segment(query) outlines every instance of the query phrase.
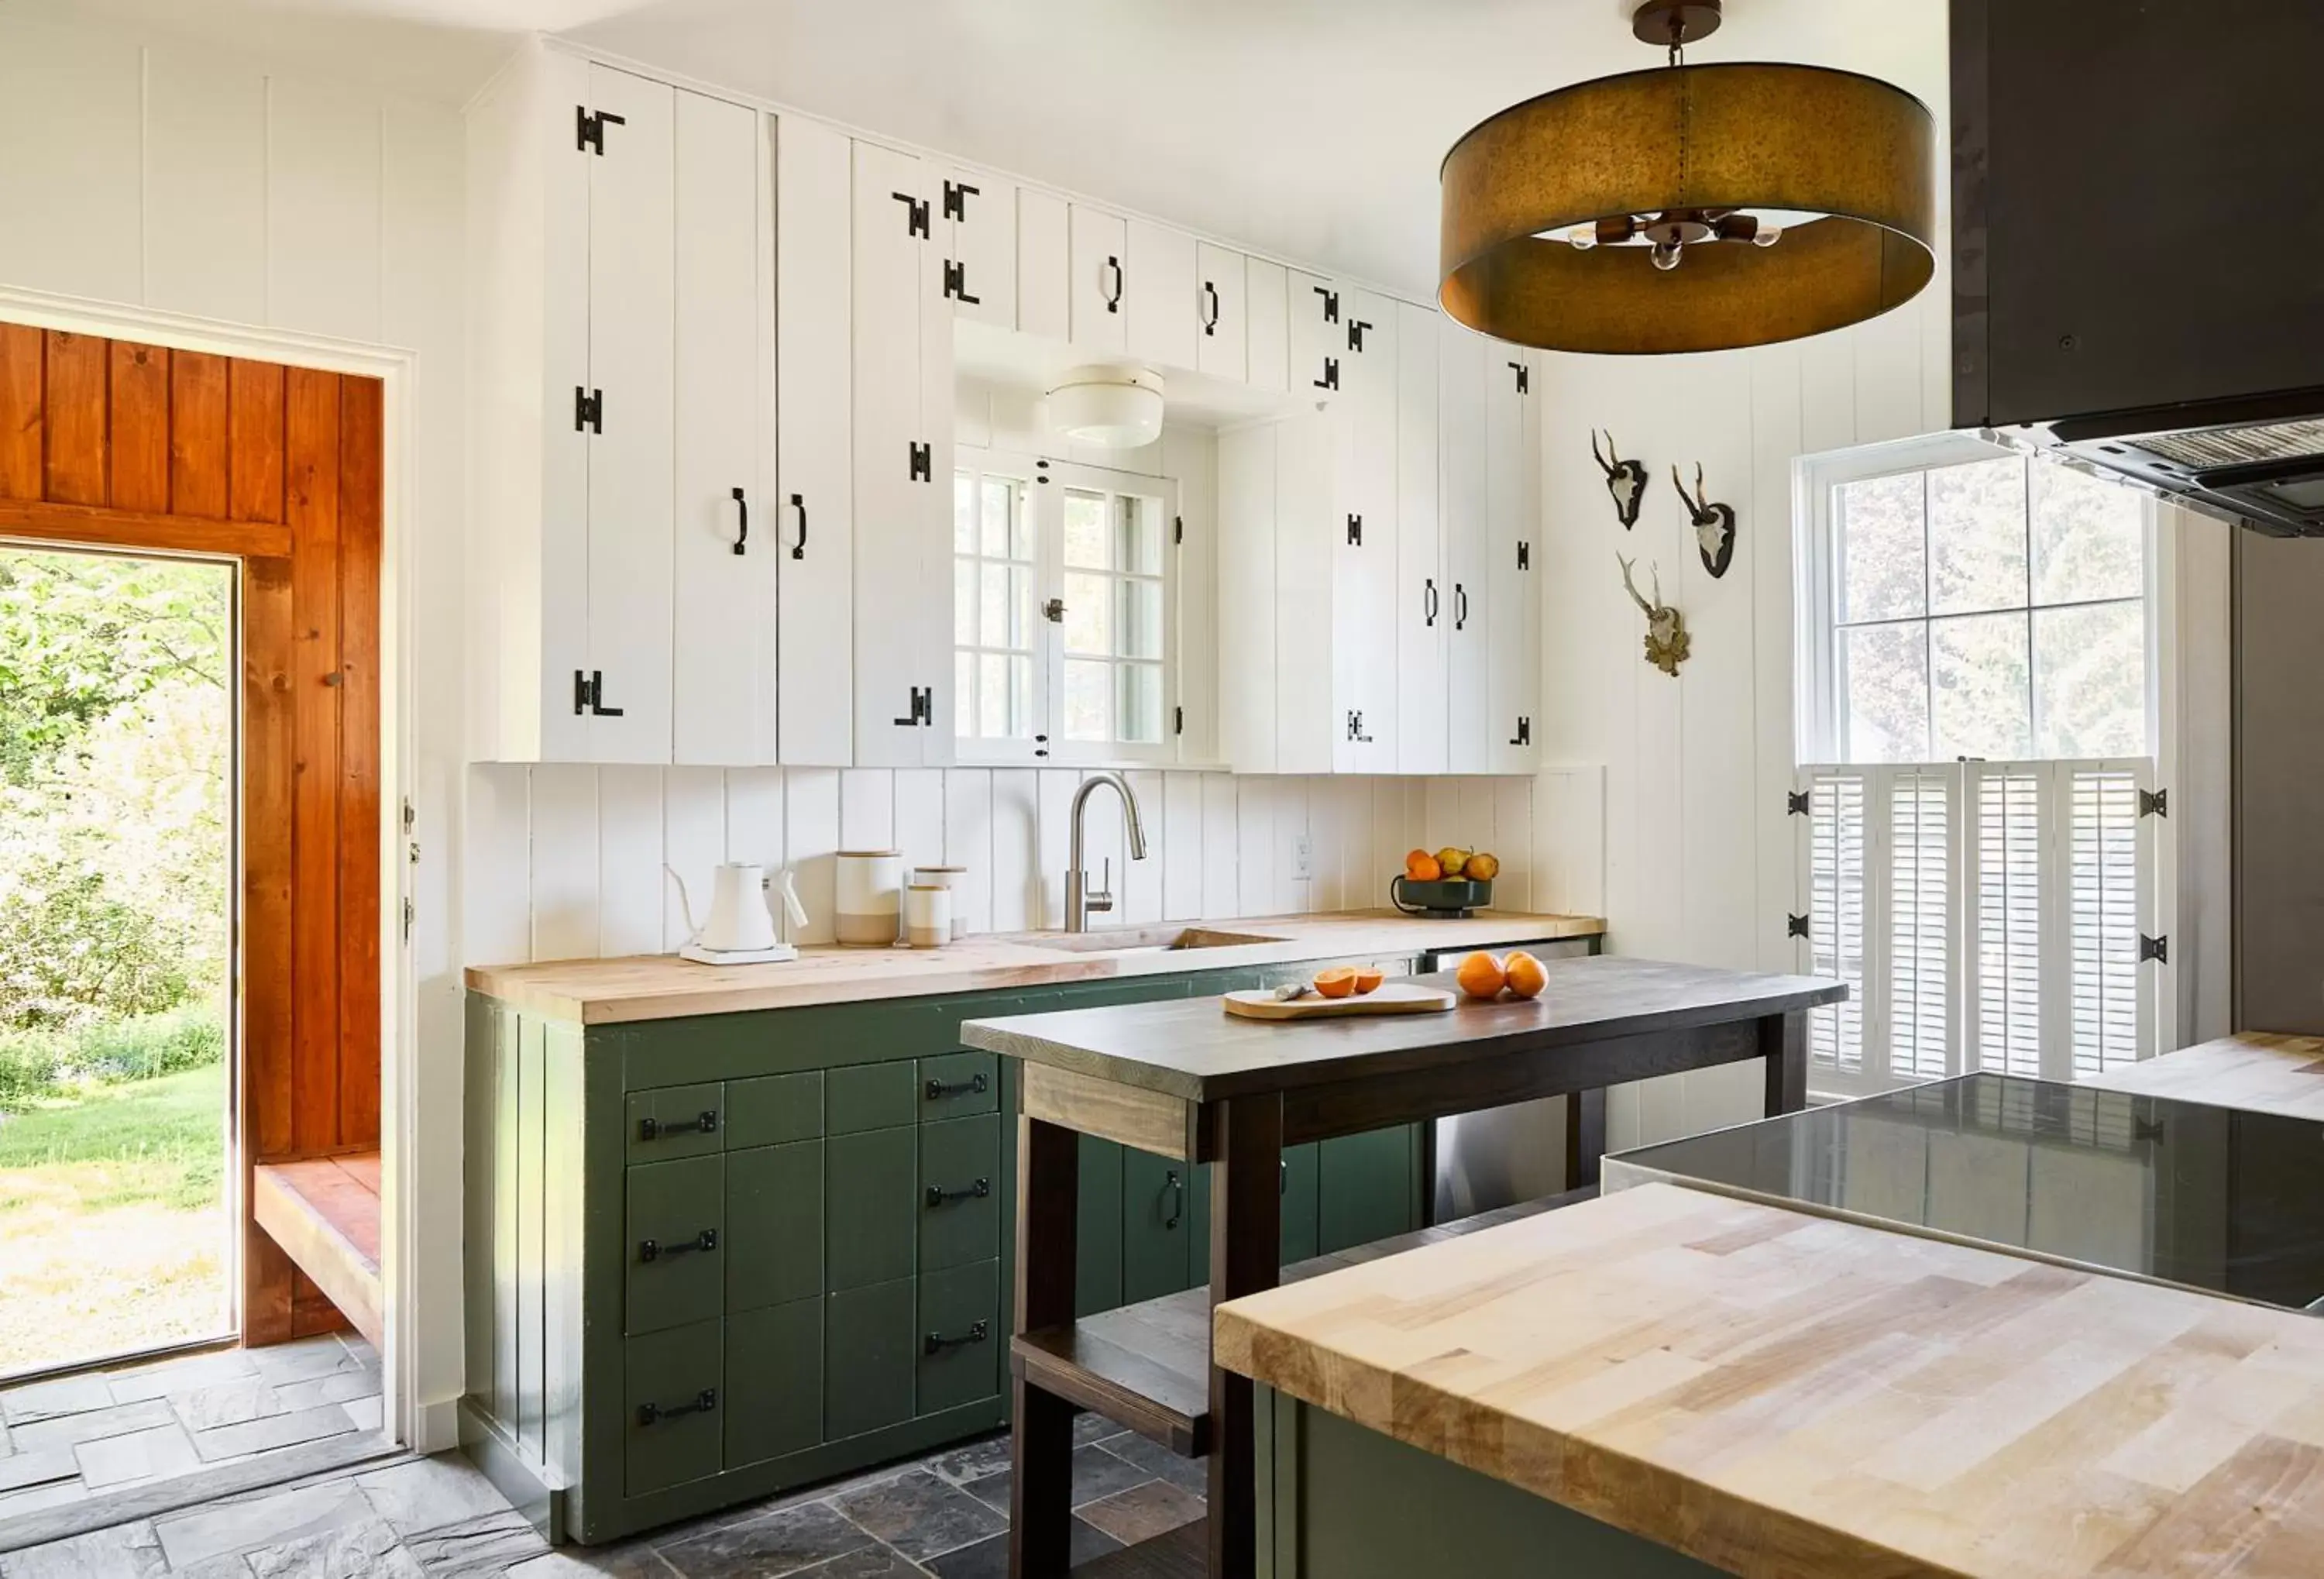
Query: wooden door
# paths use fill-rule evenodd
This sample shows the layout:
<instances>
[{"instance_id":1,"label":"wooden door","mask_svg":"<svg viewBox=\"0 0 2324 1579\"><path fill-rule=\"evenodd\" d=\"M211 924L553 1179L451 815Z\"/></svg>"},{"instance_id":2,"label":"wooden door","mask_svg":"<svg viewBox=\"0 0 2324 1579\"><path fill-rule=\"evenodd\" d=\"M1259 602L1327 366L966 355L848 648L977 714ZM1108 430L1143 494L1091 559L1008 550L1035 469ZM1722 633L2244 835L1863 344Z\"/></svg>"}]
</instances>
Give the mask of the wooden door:
<instances>
[{"instance_id":1,"label":"wooden door","mask_svg":"<svg viewBox=\"0 0 2324 1579\"><path fill-rule=\"evenodd\" d=\"M0 323L0 537L236 559L243 628L241 883L235 987L242 1026L236 1100L244 1200L254 1163L378 1150L380 1129L382 385L374 380ZM244 1338L263 1344L343 1325L337 1312L261 1231L244 1223Z\"/></svg>"}]
</instances>

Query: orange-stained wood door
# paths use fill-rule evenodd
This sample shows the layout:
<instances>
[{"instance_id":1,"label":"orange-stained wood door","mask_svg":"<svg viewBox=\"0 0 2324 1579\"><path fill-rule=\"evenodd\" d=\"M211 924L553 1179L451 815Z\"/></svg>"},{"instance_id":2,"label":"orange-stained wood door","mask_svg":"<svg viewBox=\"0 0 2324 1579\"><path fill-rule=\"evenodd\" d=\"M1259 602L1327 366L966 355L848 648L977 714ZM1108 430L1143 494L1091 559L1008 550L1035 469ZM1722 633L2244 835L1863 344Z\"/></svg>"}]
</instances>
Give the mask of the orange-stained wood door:
<instances>
[{"instance_id":1,"label":"orange-stained wood door","mask_svg":"<svg viewBox=\"0 0 2324 1579\"><path fill-rule=\"evenodd\" d=\"M244 1202L254 1163L377 1150L380 1101L380 636L383 389L376 380L0 323L0 538L235 557L240 560L244 685L242 733L242 895L236 990L243 1027L237 1100ZM338 1325L338 1315L262 1232L244 1221L244 1339L272 1342Z\"/></svg>"}]
</instances>

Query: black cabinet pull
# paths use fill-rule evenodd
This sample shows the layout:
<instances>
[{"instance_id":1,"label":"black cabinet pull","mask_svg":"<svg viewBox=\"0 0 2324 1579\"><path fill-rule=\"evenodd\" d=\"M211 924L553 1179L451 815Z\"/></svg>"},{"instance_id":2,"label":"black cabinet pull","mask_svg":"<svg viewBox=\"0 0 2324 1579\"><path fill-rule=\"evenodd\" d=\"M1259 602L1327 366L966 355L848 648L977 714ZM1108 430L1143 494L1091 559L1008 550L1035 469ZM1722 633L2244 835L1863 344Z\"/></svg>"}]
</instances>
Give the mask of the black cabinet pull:
<instances>
[{"instance_id":1,"label":"black cabinet pull","mask_svg":"<svg viewBox=\"0 0 2324 1579\"><path fill-rule=\"evenodd\" d=\"M738 556L745 554L749 526L747 500L744 489L736 487L732 490L732 496L738 508L738 536L733 547L733 552Z\"/></svg>"},{"instance_id":2,"label":"black cabinet pull","mask_svg":"<svg viewBox=\"0 0 2324 1579\"><path fill-rule=\"evenodd\" d=\"M641 1427L648 1427L660 1422L690 1415L715 1411L717 1402L716 1390L705 1388L687 1403L667 1406L648 1402L639 1405L636 1413L636 1422Z\"/></svg>"},{"instance_id":3,"label":"black cabinet pull","mask_svg":"<svg viewBox=\"0 0 2324 1579\"><path fill-rule=\"evenodd\" d=\"M1221 312L1220 297L1213 282L1204 281L1203 286L1208 306L1208 311L1203 326L1204 332L1206 337L1213 337L1220 319Z\"/></svg>"},{"instance_id":4,"label":"black cabinet pull","mask_svg":"<svg viewBox=\"0 0 2324 1579\"><path fill-rule=\"evenodd\" d=\"M1167 1174L1166 1187L1172 1194L1172 1202L1164 1224L1166 1230L1174 1230L1179 1226L1185 1209L1185 1187L1180 1171L1173 1169Z\"/></svg>"},{"instance_id":5,"label":"black cabinet pull","mask_svg":"<svg viewBox=\"0 0 2324 1579\"><path fill-rule=\"evenodd\" d=\"M790 549L790 557L797 560L803 560L808 535L808 522L807 513L801 494L794 493L789 495L789 503L798 513L798 534L797 541Z\"/></svg>"},{"instance_id":6,"label":"black cabinet pull","mask_svg":"<svg viewBox=\"0 0 2324 1579\"><path fill-rule=\"evenodd\" d=\"M1346 540L1349 545L1361 547L1363 540L1363 519L1360 514L1350 513L1346 517Z\"/></svg>"},{"instance_id":7,"label":"black cabinet pull","mask_svg":"<svg viewBox=\"0 0 2324 1579\"><path fill-rule=\"evenodd\" d=\"M947 1083L932 1078L927 1081L925 1088L927 1099L932 1102L960 1094L982 1094L989 1089L989 1076L980 1071L965 1080Z\"/></svg>"},{"instance_id":8,"label":"black cabinet pull","mask_svg":"<svg viewBox=\"0 0 2324 1579\"><path fill-rule=\"evenodd\" d=\"M1108 255L1106 266L1111 274L1111 286L1105 300L1107 313L1118 313L1125 289L1125 279L1122 267L1117 256Z\"/></svg>"},{"instance_id":9,"label":"black cabinet pull","mask_svg":"<svg viewBox=\"0 0 2324 1579\"><path fill-rule=\"evenodd\" d=\"M1468 602L1463 584L1455 583L1454 592L1455 599L1454 631L1464 630L1468 609Z\"/></svg>"},{"instance_id":10,"label":"black cabinet pull","mask_svg":"<svg viewBox=\"0 0 2324 1579\"><path fill-rule=\"evenodd\" d=\"M715 1133L718 1128L718 1114L716 1109L702 1110L693 1121L666 1123L652 1115L641 1118L639 1123L639 1139L648 1141L694 1132Z\"/></svg>"},{"instance_id":11,"label":"black cabinet pull","mask_svg":"<svg viewBox=\"0 0 2324 1579\"><path fill-rule=\"evenodd\" d=\"M639 1260L650 1264L665 1257L696 1251L715 1251L718 1244L718 1232L714 1228L706 1228L691 1239L667 1243L650 1238L639 1242Z\"/></svg>"},{"instance_id":12,"label":"black cabinet pull","mask_svg":"<svg viewBox=\"0 0 2324 1579\"><path fill-rule=\"evenodd\" d=\"M934 1356L946 1350L985 1342L991 1334L989 1321L978 1320L964 1334L955 1336L946 1336L935 1332L926 1333L923 1342L923 1355Z\"/></svg>"},{"instance_id":13,"label":"black cabinet pull","mask_svg":"<svg viewBox=\"0 0 2324 1579\"><path fill-rule=\"evenodd\" d=\"M1440 596L1432 577L1425 579L1425 625L1432 629L1438 620L1440 607Z\"/></svg>"},{"instance_id":14,"label":"black cabinet pull","mask_svg":"<svg viewBox=\"0 0 2324 1579\"><path fill-rule=\"evenodd\" d=\"M963 1188L948 1190L932 1184L926 1188L926 1204L928 1208L933 1209L958 1200L988 1198L992 1192L989 1177L980 1177L971 1185Z\"/></svg>"}]
</instances>

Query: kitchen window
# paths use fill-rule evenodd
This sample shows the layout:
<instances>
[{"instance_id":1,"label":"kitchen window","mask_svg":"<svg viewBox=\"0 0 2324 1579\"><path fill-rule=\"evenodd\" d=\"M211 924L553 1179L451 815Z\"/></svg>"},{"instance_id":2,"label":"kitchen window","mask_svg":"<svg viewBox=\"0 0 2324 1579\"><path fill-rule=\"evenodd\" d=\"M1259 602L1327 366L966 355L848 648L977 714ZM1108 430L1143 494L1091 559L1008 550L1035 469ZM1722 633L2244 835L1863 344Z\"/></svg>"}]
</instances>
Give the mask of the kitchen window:
<instances>
[{"instance_id":1,"label":"kitchen window","mask_svg":"<svg viewBox=\"0 0 2324 1579\"><path fill-rule=\"evenodd\" d=\"M954 479L955 725L961 755L969 760L1081 762L1167 761L1176 755L1176 483L1108 469L960 449Z\"/></svg>"},{"instance_id":2,"label":"kitchen window","mask_svg":"<svg viewBox=\"0 0 2324 1579\"><path fill-rule=\"evenodd\" d=\"M1978 1069L2069 1080L2153 1053L2163 951L2155 891L2157 799L2150 585L2154 522L2151 501L2119 485L1955 435L1802 461L1799 473L1797 724L1803 760L1788 806L1795 826L1797 900L1788 922L1802 968L1849 981L1849 1002L1814 1012L1810 1027L1811 1086L1850 1095Z\"/></svg>"}]
</instances>

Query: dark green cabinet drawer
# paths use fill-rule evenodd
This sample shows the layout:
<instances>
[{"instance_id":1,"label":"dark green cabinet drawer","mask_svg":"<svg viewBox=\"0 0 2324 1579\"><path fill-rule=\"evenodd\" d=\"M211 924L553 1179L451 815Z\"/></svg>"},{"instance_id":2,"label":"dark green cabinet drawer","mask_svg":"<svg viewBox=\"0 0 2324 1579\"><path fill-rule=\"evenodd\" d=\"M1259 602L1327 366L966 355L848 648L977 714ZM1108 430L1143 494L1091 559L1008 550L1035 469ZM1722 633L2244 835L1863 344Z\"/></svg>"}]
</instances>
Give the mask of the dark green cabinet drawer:
<instances>
[{"instance_id":1,"label":"dark green cabinet drawer","mask_svg":"<svg viewBox=\"0 0 2324 1579\"><path fill-rule=\"evenodd\" d=\"M736 1312L816 1297L825 1291L825 1142L818 1139L729 1151L725 1158L726 1310Z\"/></svg>"},{"instance_id":2,"label":"dark green cabinet drawer","mask_svg":"<svg viewBox=\"0 0 2324 1579\"><path fill-rule=\"evenodd\" d=\"M918 1266L923 1273L992 1259L999 1255L1000 1210L1004 1195L1000 1176L1000 1119L995 1113L923 1123L918 1130L922 1210L918 1225Z\"/></svg>"},{"instance_id":3,"label":"dark green cabinet drawer","mask_svg":"<svg viewBox=\"0 0 2324 1579\"><path fill-rule=\"evenodd\" d=\"M993 1397L999 1390L999 1356L1006 1333L1001 1319L998 1260L928 1273L918 1279L919 1339L917 1371L917 1413L923 1416Z\"/></svg>"},{"instance_id":4,"label":"dark green cabinet drawer","mask_svg":"<svg viewBox=\"0 0 2324 1579\"><path fill-rule=\"evenodd\" d=\"M1084 1134L1079 1137L1075 1307L1077 1316L1088 1316L1122 1305L1123 1270L1121 1234L1124 1147Z\"/></svg>"},{"instance_id":5,"label":"dark green cabinet drawer","mask_svg":"<svg viewBox=\"0 0 2324 1579\"><path fill-rule=\"evenodd\" d=\"M634 1335L716 1317L723 1309L725 1265L731 1249L724 1242L724 1158L713 1155L649 1164L626 1169L626 1274L623 1330Z\"/></svg>"},{"instance_id":6,"label":"dark green cabinet drawer","mask_svg":"<svg viewBox=\"0 0 2324 1579\"><path fill-rule=\"evenodd\" d=\"M916 1061L898 1058L890 1062L853 1066L826 1070L825 1085L825 1133L837 1135L915 1123L919 1107L914 1086Z\"/></svg>"},{"instance_id":7,"label":"dark green cabinet drawer","mask_svg":"<svg viewBox=\"0 0 2324 1579\"><path fill-rule=\"evenodd\" d=\"M816 1070L733 1081L726 1085L727 1113L725 1124L728 1149L774 1145L817 1138L824 1133L824 1072Z\"/></svg>"},{"instance_id":8,"label":"dark green cabinet drawer","mask_svg":"<svg viewBox=\"0 0 2324 1579\"><path fill-rule=\"evenodd\" d=\"M817 1297L732 1316L726 1322L724 1464L730 1470L815 1446L823 1440L824 1375L824 1300Z\"/></svg>"},{"instance_id":9,"label":"dark green cabinet drawer","mask_svg":"<svg viewBox=\"0 0 2324 1579\"><path fill-rule=\"evenodd\" d=\"M1133 1304L1181 1290L1202 1279L1202 1274L1189 1275L1193 1192L1191 1166L1130 1148L1122 1152L1121 1251L1123 1303Z\"/></svg>"},{"instance_id":10,"label":"dark green cabinet drawer","mask_svg":"<svg viewBox=\"0 0 2324 1579\"><path fill-rule=\"evenodd\" d=\"M1317 1251L1323 1254L1413 1231L1419 1227L1414 1184L1416 1126L1404 1125L1317 1143Z\"/></svg>"},{"instance_id":11,"label":"dark green cabinet drawer","mask_svg":"<svg viewBox=\"0 0 2324 1579\"><path fill-rule=\"evenodd\" d=\"M718 1151L724 1147L724 1087L717 1082L691 1085L666 1087L631 1094L626 1100L628 1159L632 1163L655 1162Z\"/></svg>"},{"instance_id":12,"label":"dark green cabinet drawer","mask_svg":"<svg viewBox=\"0 0 2324 1579\"><path fill-rule=\"evenodd\" d=\"M917 1174L918 1126L908 1124L898 1128L834 1136L823 1142L825 1155L826 1286L835 1292L909 1277L914 1270L916 1233L922 1209Z\"/></svg>"},{"instance_id":13,"label":"dark green cabinet drawer","mask_svg":"<svg viewBox=\"0 0 2324 1579\"><path fill-rule=\"evenodd\" d=\"M629 1495L635 1496L712 1475L720 1471L727 1401L724 1392L721 1323L715 1320L627 1340L624 1357L624 1485Z\"/></svg>"},{"instance_id":14,"label":"dark green cabinet drawer","mask_svg":"<svg viewBox=\"0 0 2324 1579\"><path fill-rule=\"evenodd\" d=\"M907 1279L830 1295L825 1305L825 1358L824 1381L824 1417L826 1440L838 1441L911 1418L914 1409L916 1359L918 1346L916 1322L917 1279Z\"/></svg>"},{"instance_id":15,"label":"dark green cabinet drawer","mask_svg":"<svg viewBox=\"0 0 2324 1579\"><path fill-rule=\"evenodd\" d=\"M1281 1222L1282 1260L1286 1266L1311 1259L1320 1253L1317 1231L1318 1142L1309 1142L1287 1148L1283 1153Z\"/></svg>"},{"instance_id":16,"label":"dark green cabinet drawer","mask_svg":"<svg viewBox=\"0 0 2324 1579\"><path fill-rule=\"evenodd\" d=\"M927 1121L998 1112L1000 1093L996 1055L990 1052L964 1050L941 1057L918 1059L917 1078L921 1118Z\"/></svg>"}]
</instances>

